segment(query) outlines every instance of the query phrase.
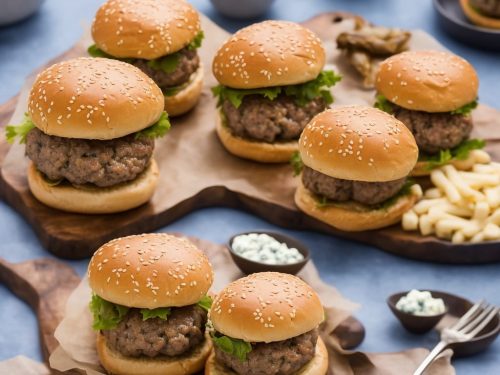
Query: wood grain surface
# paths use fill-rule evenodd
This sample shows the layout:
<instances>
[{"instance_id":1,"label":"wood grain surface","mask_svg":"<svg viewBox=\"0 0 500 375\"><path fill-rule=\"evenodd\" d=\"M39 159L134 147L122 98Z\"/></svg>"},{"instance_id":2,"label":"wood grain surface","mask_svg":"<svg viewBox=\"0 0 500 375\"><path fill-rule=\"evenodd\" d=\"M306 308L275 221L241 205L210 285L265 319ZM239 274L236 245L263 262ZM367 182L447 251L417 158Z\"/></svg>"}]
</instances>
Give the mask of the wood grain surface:
<instances>
[{"instance_id":1,"label":"wood grain surface","mask_svg":"<svg viewBox=\"0 0 500 375\"><path fill-rule=\"evenodd\" d=\"M456 245L430 237L422 237L413 232L404 232L397 226L368 232L352 233L339 231L301 213L294 204L293 197L297 182L289 165L264 165L239 159L226 152L219 142L214 131L215 103L208 89L216 83L208 72L199 105L191 113L173 120L173 126L168 135L156 142L155 157L160 167L160 185L150 203L136 209L113 215L82 215L62 212L50 208L38 202L29 192L25 173L28 161L24 156L23 145L8 146L2 136L0 142L0 196L21 214L34 229L42 244L47 250L59 257L73 259L89 257L96 248L107 241L118 236L153 231L199 208L213 206L231 207L249 212L277 225L293 229L312 230L372 245L398 255L426 261L453 263L482 263L500 261L500 242L492 242L470 245ZM500 114L494 109L482 107L474 113L476 135L489 140L489 150L495 158L500 159L500 144L499 139ZM323 40L331 42L339 31L338 26L347 15L329 12L306 22L307 26L315 30ZM356 84L352 75L339 53L329 62L335 64L345 77L342 84ZM0 123L3 127L13 113L17 100L14 98L0 107ZM82 44L76 46L52 62L85 54ZM209 38L217 41L225 39L226 35L209 31ZM210 51L201 49L201 54L206 66L210 59ZM374 93L358 91L365 97Z\"/></svg>"},{"instance_id":2,"label":"wood grain surface","mask_svg":"<svg viewBox=\"0 0 500 375\"><path fill-rule=\"evenodd\" d=\"M16 295L30 305L37 316L40 334L40 342L46 363L51 353L57 348L58 344L53 334L63 316L67 299L71 293L80 283L80 279L72 267L58 260L46 258L33 260L15 264L10 263L0 258L0 283L4 284ZM334 332L341 345L345 349L351 349L357 346L363 341L365 334L364 326L356 319L351 316L338 326ZM218 244L192 237L188 237L197 247L207 250L211 248L216 251L226 251L223 245Z\"/></svg>"}]
</instances>

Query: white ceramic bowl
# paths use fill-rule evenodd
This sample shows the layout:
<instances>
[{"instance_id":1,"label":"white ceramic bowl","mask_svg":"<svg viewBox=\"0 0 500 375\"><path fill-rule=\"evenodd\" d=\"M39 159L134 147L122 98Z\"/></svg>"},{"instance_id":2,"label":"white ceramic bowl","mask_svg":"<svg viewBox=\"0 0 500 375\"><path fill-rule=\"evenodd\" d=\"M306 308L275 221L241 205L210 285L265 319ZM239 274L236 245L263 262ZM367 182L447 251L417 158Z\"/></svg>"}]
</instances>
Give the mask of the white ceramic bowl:
<instances>
[{"instance_id":1,"label":"white ceramic bowl","mask_svg":"<svg viewBox=\"0 0 500 375\"><path fill-rule=\"evenodd\" d=\"M254 18L259 16L265 13L269 8L272 4L274 0L210 0L215 8L221 13L226 16L239 19Z\"/></svg>"},{"instance_id":2,"label":"white ceramic bowl","mask_svg":"<svg viewBox=\"0 0 500 375\"><path fill-rule=\"evenodd\" d=\"M45 0L0 0L0 25L7 25L21 20L31 15L37 11L43 2Z\"/></svg>"}]
</instances>

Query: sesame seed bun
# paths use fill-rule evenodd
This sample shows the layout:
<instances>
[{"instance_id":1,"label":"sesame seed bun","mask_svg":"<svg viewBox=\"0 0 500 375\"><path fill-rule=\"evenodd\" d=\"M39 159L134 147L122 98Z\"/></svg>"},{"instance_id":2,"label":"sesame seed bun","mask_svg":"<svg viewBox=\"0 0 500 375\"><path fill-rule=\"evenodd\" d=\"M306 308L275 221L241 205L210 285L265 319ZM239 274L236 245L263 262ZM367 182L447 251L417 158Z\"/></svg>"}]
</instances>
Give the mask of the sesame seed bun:
<instances>
[{"instance_id":1,"label":"sesame seed bun","mask_svg":"<svg viewBox=\"0 0 500 375\"><path fill-rule=\"evenodd\" d=\"M237 280L231 283L218 294L209 313L209 318L217 331L227 336L250 342L267 342L281 341L300 335L317 327L324 320L324 311L318 296L312 288L299 278L291 275L274 272L264 272L253 274Z\"/></svg>"},{"instance_id":2,"label":"sesame seed bun","mask_svg":"<svg viewBox=\"0 0 500 375\"><path fill-rule=\"evenodd\" d=\"M197 373L203 369L206 360L212 349L212 343L207 333L204 342L186 355L173 357L163 356L151 358L147 357L140 357L136 358L123 356L122 354L109 348L106 344L106 339L103 334L97 333L97 351L100 362L109 374L130 375L188 375Z\"/></svg>"},{"instance_id":3,"label":"sesame seed bun","mask_svg":"<svg viewBox=\"0 0 500 375\"><path fill-rule=\"evenodd\" d=\"M319 199L300 182L295 194L295 202L298 208L306 214L343 231L360 231L376 229L386 227L398 223L401 219L403 214L412 208L422 195L412 190L410 194L399 197L397 201L390 205L389 207L376 210L371 209L367 206L350 201L324 207L318 207Z\"/></svg>"},{"instance_id":4,"label":"sesame seed bun","mask_svg":"<svg viewBox=\"0 0 500 375\"><path fill-rule=\"evenodd\" d=\"M483 27L496 29L500 29L500 18L495 18L486 16L480 13L474 9L471 5L469 0L460 0L460 4L467 18L473 23Z\"/></svg>"},{"instance_id":5,"label":"sesame seed bun","mask_svg":"<svg viewBox=\"0 0 500 375\"><path fill-rule=\"evenodd\" d=\"M147 128L158 120L163 110L164 100L161 90L152 80L136 67L120 61L101 58L77 58L58 63L48 68L38 75L29 95L28 112L36 127L48 135L71 138L107 140L121 137Z\"/></svg>"},{"instance_id":6,"label":"sesame seed bun","mask_svg":"<svg viewBox=\"0 0 500 375\"><path fill-rule=\"evenodd\" d=\"M289 162L292 156L298 149L298 141L278 142L270 143L251 140L233 135L228 127L224 123L223 116L220 111L218 111L216 121L216 131L219 138L224 147L233 155L246 159L264 163L284 163Z\"/></svg>"},{"instance_id":7,"label":"sesame seed bun","mask_svg":"<svg viewBox=\"0 0 500 375\"><path fill-rule=\"evenodd\" d=\"M102 298L113 303L136 308L180 307L195 304L207 293L213 282L213 271L206 255L188 240L163 233L150 233L119 238L106 243L96 251L91 259L88 269L88 279L91 290Z\"/></svg>"},{"instance_id":8,"label":"sesame seed bun","mask_svg":"<svg viewBox=\"0 0 500 375\"><path fill-rule=\"evenodd\" d=\"M298 84L315 79L322 70L325 63L325 51L319 38L310 30L293 22L283 21L265 21L251 25L240 30L236 33L221 46L214 57L212 69L215 77L223 85L234 88L246 89Z\"/></svg>"},{"instance_id":9,"label":"sesame seed bun","mask_svg":"<svg viewBox=\"0 0 500 375\"><path fill-rule=\"evenodd\" d=\"M394 55L382 62L376 80L376 89L390 101L400 106L408 109L429 112L447 112L455 110L475 100L478 95L478 79L475 69L464 59L448 52L428 50L430 51L409 51Z\"/></svg>"},{"instance_id":10,"label":"sesame seed bun","mask_svg":"<svg viewBox=\"0 0 500 375\"><path fill-rule=\"evenodd\" d=\"M416 164L418 156L418 150L414 137L404 124L391 115L372 107L362 106L345 106L327 110L315 116L305 128L299 140L299 150L304 164L311 168L329 176L341 179L371 182L382 182L396 180L407 176Z\"/></svg>"},{"instance_id":11,"label":"sesame seed bun","mask_svg":"<svg viewBox=\"0 0 500 375\"><path fill-rule=\"evenodd\" d=\"M46 205L59 210L76 213L87 214L104 214L122 212L139 206L149 201L153 195L157 185L159 177L159 171L156 163L153 158L148 167L136 178L132 181L109 187L95 187L90 185L75 187L68 183L64 183L55 186L49 183L36 168L32 162L27 172L28 185L35 198Z\"/></svg>"},{"instance_id":12,"label":"sesame seed bun","mask_svg":"<svg viewBox=\"0 0 500 375\"><path fill-rule=\"evenodd\" d=\"M93 39L99 48L112 56L148 59L153 59L176 52L191 42L200 30L200 20L198 12L184 0L108 0L97 11L91 30Z\"/></svg>"},{"instance_id":13,"label":"sesame seed bun","mask_svg":"<svg viewBox=\"0 0 500 375\"><path fill-rule=\"evenodd\" d=\"M165 110L169 115L171 117L178 116L188 112L195 106L199 99L203 88L203 67L201 63L196 72L191 77L187 86L173 96L165 96Z\"/></svg>"},{"instance_id":14,"label":"sesame seed bun","mask_svg":"<svg viewBox=\"0 0 500 375\"><path fill-rule=\"evenodd\" d=\"M319 336L318 338L315 350L315 356L294 375L325 375L328 370L328 352L322 339ZM235 372L223 365L217 362L214 351L212 352L209 357L205 366L205 375L238 375Z\"/></svg>"}]
</instances>

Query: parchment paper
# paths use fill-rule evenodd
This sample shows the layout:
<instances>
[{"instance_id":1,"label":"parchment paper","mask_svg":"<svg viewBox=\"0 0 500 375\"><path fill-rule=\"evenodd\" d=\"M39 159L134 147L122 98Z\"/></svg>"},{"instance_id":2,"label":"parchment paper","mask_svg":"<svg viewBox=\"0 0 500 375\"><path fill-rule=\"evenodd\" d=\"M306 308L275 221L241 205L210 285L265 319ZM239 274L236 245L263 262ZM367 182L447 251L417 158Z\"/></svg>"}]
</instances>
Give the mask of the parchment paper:
<instances>
[{"instance_id":1,"label":"parchment paper","mask_svg":"<svg viewBox=\"0 0 500 375\"><path fill-rule=\"evenodd\" d=\"M356 352L345 351L341 349L336 338L331 334L338 325L353 313L359 306L345 298L333 287L325 283L320 279L316 268L311 260L298 275L308 283L318 292L326 311L326 321L320 328L320 332L327 345L330 356L330 374L340 375L359 374L389 374L399 375L410 374L427 353L426 349L417 349L401 353L387 354L367 354ZM61 346L50 356L50 366L60 371L79 369L90 375L105 374L104 370L100 368L95 347L95 333L91 328L91 316L87 306L91 296L91 291L85 277L69 298L67 304L64 318L56 330L55 336ZM214 268L215 278L212 291L217 292L230 282L242 276L241 272L237 268L232 261L228 252L217 246L204 248ZM454 374L454 369L449 365L450 351L433 365L429 374L443 375Z\"/></svg>"}]
</instances>

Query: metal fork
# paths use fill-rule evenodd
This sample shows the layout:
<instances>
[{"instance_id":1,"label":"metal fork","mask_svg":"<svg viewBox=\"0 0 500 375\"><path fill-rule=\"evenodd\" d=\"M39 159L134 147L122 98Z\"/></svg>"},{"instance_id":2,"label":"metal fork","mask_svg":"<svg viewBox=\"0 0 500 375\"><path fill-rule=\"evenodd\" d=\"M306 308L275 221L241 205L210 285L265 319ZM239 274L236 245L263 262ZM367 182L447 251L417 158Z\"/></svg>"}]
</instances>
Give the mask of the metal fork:
<instances>
[{"instance_id":1,"label":"metal fork","mask_svg":"<svg viewBox=\"0 0 500 375\"><path fill-rule=\"evenodd\" d=\"M441 333L441 340L434 348L424 360L413 374L414 375L422 375L426 369L439 354L449 345L455 343L469 341L481 332L487 325L499 312L499 308L489 304L481 300L470 308L456 323L451 326L444 329Z\"/></svg>"}]
</instances>

